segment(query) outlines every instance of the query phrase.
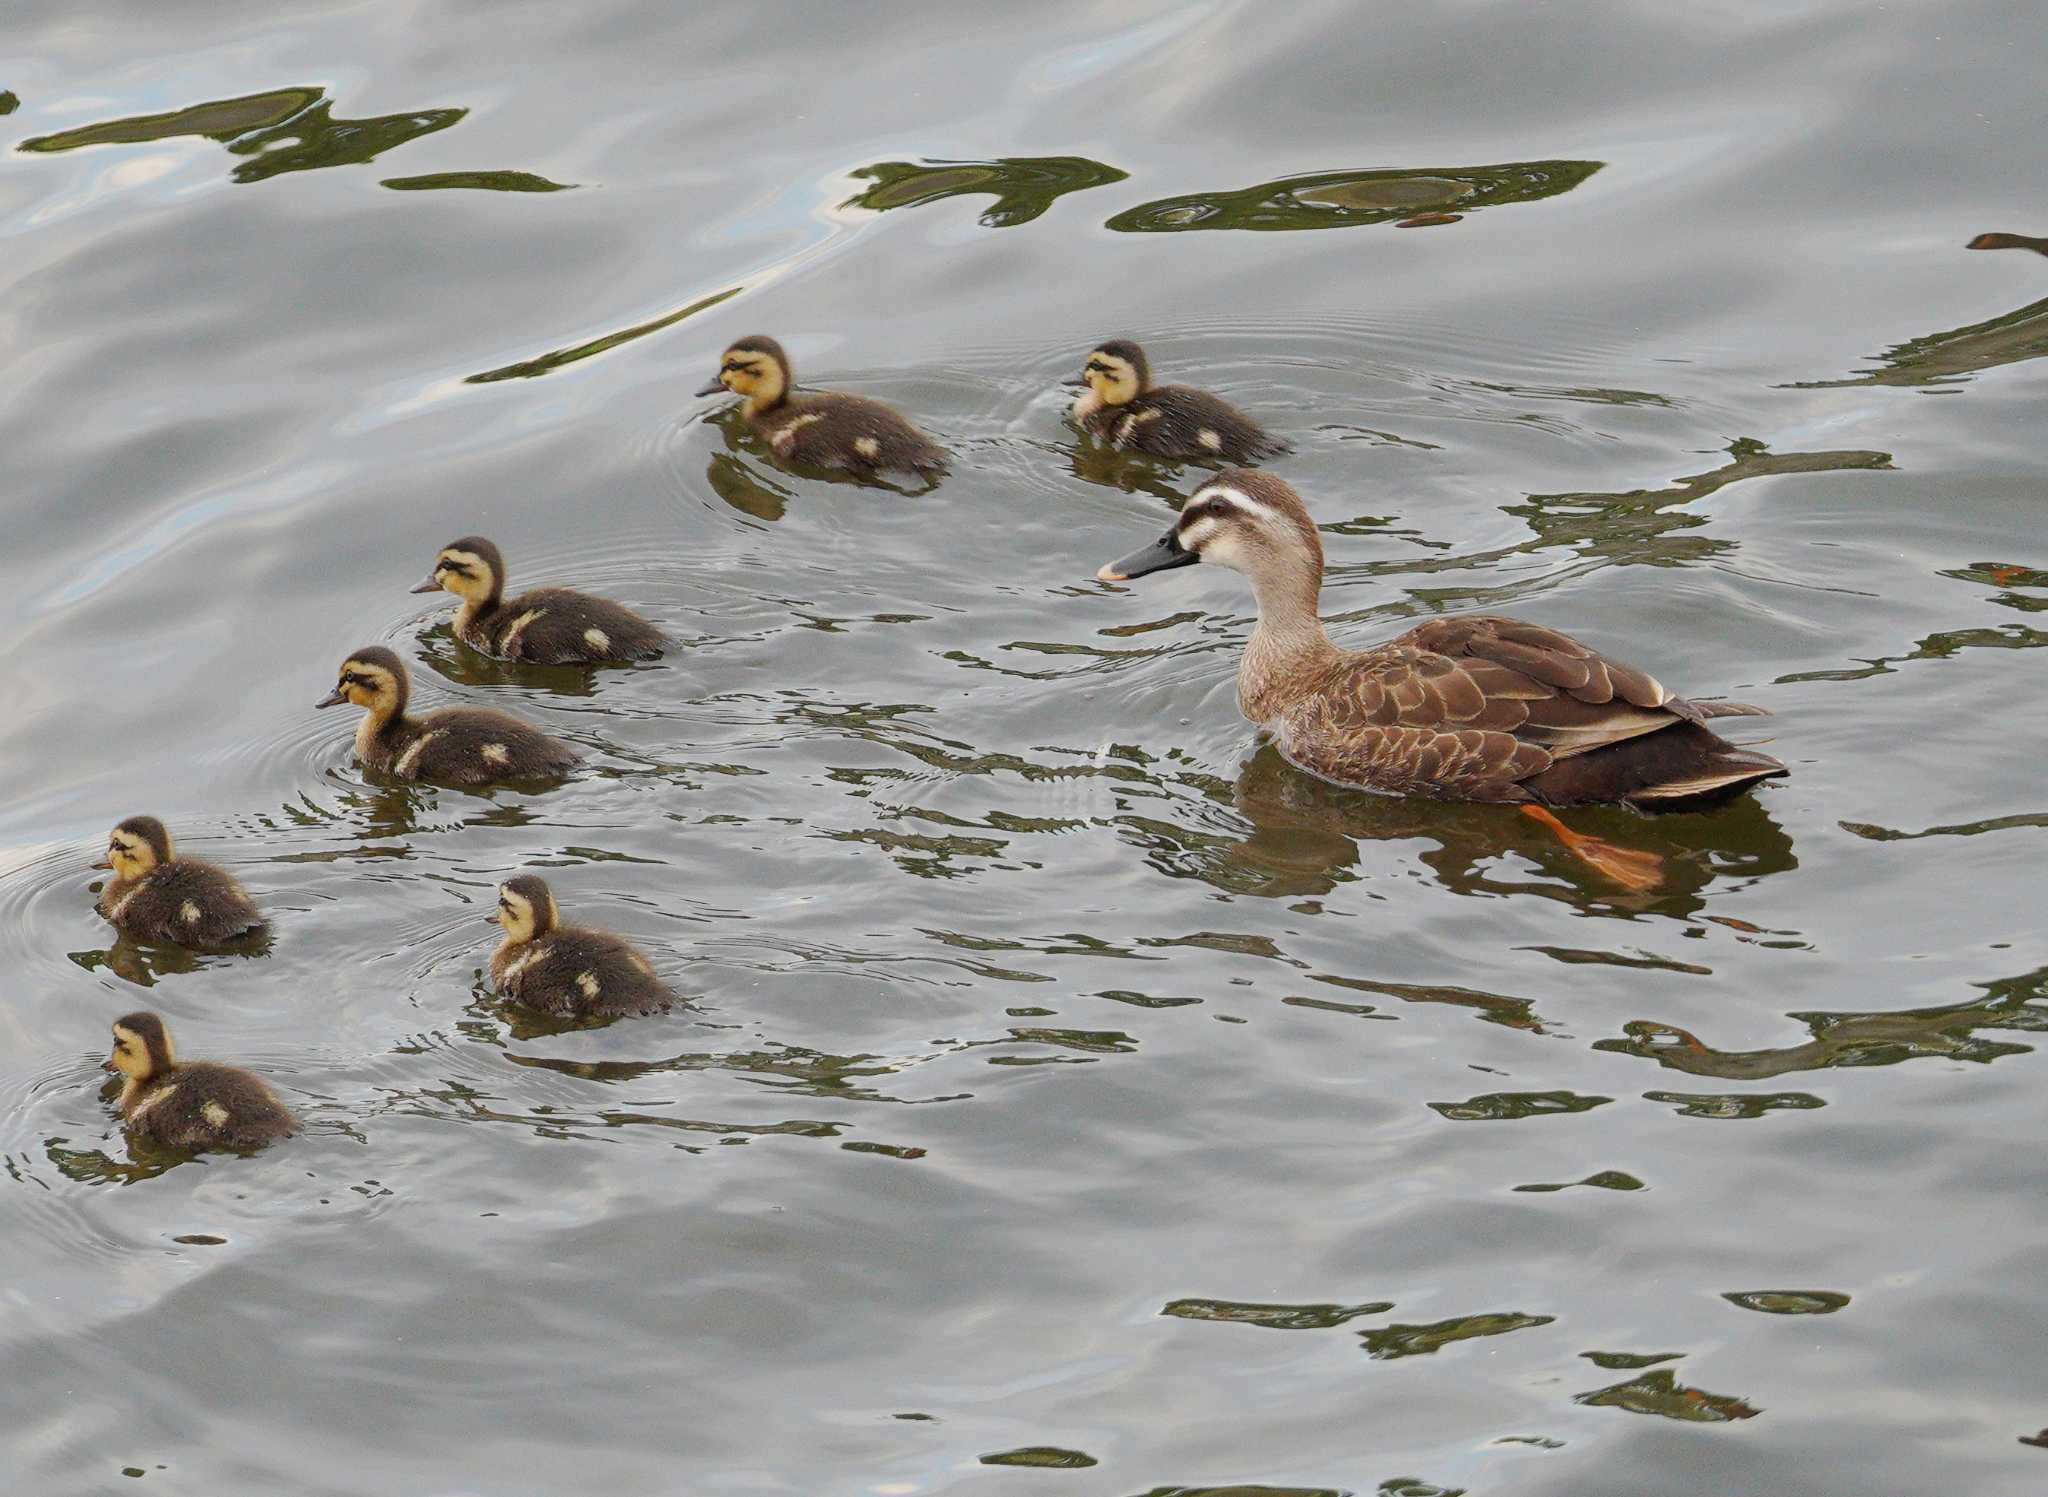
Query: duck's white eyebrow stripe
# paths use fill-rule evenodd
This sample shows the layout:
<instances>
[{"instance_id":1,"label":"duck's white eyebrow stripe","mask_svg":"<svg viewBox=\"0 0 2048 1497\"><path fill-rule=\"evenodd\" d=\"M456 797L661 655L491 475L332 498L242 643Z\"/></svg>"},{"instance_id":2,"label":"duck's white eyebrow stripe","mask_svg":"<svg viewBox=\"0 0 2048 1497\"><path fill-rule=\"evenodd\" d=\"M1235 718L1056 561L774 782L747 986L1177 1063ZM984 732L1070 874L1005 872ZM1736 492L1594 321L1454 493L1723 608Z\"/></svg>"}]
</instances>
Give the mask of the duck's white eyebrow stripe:
<instances>
[{"instance_id":1,"label":"duck's white eyebrow stripe","mask_svg":"<svg viewBox=\"0 0 2048 1497\"><path fill-rule=\"evenodd\" d=\"M1220 487L1204 491L1199 489L1188 501L1189 507L1216 497L1246 508L1265 511L1269 509L1264 502L1242 490L1228 487Z\"/></svg>"}]
</instances>

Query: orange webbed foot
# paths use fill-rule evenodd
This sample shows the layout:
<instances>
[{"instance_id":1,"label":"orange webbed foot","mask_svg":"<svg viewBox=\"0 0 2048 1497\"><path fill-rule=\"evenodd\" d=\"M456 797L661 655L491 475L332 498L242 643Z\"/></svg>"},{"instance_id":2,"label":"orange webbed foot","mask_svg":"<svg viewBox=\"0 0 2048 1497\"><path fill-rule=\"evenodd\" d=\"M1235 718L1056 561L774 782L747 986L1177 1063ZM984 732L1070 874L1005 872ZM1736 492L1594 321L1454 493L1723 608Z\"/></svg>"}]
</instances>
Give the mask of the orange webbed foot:
<instances>
[{"instance_id":1,"label":"orange webbed foot","mask_svg":"<svg viewBox=\"0 0 2048 1497\"><path fill-rule=\"evenodd\" d=\"M1531 804L1519 806L1520 812L1550 828L1572 853L1609 880L1633 892L1647 892L1659 888L1663 882L1663 857L1650 852L1622 847L1572 830L1546 808Z\"/></svg>"}]
</instances>

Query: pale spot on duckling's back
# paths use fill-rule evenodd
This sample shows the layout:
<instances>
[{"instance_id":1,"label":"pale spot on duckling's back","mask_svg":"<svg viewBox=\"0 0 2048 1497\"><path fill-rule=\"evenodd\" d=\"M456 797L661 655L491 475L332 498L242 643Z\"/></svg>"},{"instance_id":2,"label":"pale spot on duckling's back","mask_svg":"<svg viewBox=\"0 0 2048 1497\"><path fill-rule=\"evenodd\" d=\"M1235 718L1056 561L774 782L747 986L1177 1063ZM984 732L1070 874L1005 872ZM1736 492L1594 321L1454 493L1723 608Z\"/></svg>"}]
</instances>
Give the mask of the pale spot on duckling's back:
<instances>
[{"instance_id":1,"label":"pale spot on duckling's back","mask_svg":"<svg viewBox=\"0 0 2048 1497\"><path fill-rule=\"evenodd\" d=\"M161 1086L146 1096L125 1115L132 1122L140 1120L150 1111L160 1106L177 1092L178 1086L174 1084ZM139 1084L131 1080L128 1087L124 1088L124 1094Z\"/></svg>"},{"instance_id":2,"label":"pale spot on duckling's back","mask_svg":"<svg viewBox=\"0 0 2048 1497\"><path fill-rule=\"evenodd\" d=\"M583 638L591 647L599 651L609 650L611 641L605 631L599 628L593 627L585 630Z\"/></svg>"},{"instance_id":3,"label":"pale spot on duckling's back","mask_svg":"<svg viewBox=\"0 0 2048 1497\"><path fill-rule=\"evenodd\" d=\"M219 1101L209 1100L202 1105L202 1114L210 1125L216 1128L224 1127L232 1118L229 1112Z\"/></svg>"},{"instance_id":4,"label":"pale spot on duckling's back","mask_svg":"<svg viewBox=\"0 0 2048 1497\"><path fill-rule=\"evenodd\" d=\"M200 907L195 901L187 900L181 905L180 916L186 923L196 923L202 918L203 913Z\"/></svg>"},{"instance_id":5,"label":"pale spot on duckling's back","mask_svg":"<svg viewBox=\"0 0 2048 1497\"><path fill-rule=\"evenodd\" d=\"M508 984L520 976L529 968L546 957L549 947L544 943L536 942L509 964L501 980Z\"/></svg>"},{"instance_id":6,"label":"pale spot on duckling's back","mask_svg":"<svg viewBox=\"0 0 2048 1497\"><path fill-rule=\"evenodd\" d=\"M1117 426L1115 440L1120 443L1128 441L1139 428L1145 424L1160 419L1163 413L1160 409L1153 407L1123 416Z\"/></svg>"},{"instance_id":7,"label":"pale spot on duckling's back","mask_svg":"<svg viewBox=\"0 0 2048 1497\"><path fill-rule=\"evenodd\" d=\"M796 417L771 435L771 443L778 453L786 455L795 441L797 433L803 428L822 420L823 416L817 413L807 413Z\"/></svg>"},{"instance_id":8,"label":"pale spot on duckling's back","mask_svg":"<svg viewBox=\"0 0 2048 1497\"><path fill-rule=\"evenodd\" d=\"M600 995L600 984L594 972L586 971L579 974L576 979L577 985L587 999L594 1000Z\"/></svg>"},{"instance_id":9,"label":"pale spot on duckling's back","mask_svg":"<svg viewBox=\"0 0 2048 1497\"><path fill-rule=\"evenodd\" d=\"M853 445L856 452L863 457L872 460L878 457L880 452L880 444L878 440L872 437L860 437L855 439Z\"/></svg>"},{"instance_id":10,"label":"pale spot on duckling's back","mask_svg":"<svg viewBox=\"0 0 2048 1497\"><path fill-rule=\"evenodd\" d=\"M1204 448L1212 452L1217 452L1221 450L1223 443L1221 435L1213 429L1203 428L1197 433L1197 441Z\"/></svg>"},{"instance_id":11,"label":"pale spot on duckling's back","mask_svg":"<svg viewBox=\"0 0 2048 1497\"><path fill-rule=\"evenodd\" d=\"M429 746L443 735L440 731L432 731L422 735L409 746L396 762L395 771L399 777L407 777L412 775L420 759Z\"/></svg>"},{"instance_id":12,"label":"pale spot on duckling's back","mask_svg":"<svg viewBox=\"0 0 2048 1497\"><path fill-rule=\"evenodd\" d=\"M487 743L482 746L481 751L482 758L488 763L499 765L507 763L509 759L509 751L506 745L499 743Z\"/></svg>"},{"instance_id":13,"label":"pale spot on duckling's back","mask_svg":"<svg viewBox=\"0 0 2048 1497\"><path fill-rule=\"evenodd\" d=\"M509 656L515 653L520 637L528 627L545 614L546 609L534 609L521 614L511 625L500 641L500 653Z\"/></svg>"}]
</instances>

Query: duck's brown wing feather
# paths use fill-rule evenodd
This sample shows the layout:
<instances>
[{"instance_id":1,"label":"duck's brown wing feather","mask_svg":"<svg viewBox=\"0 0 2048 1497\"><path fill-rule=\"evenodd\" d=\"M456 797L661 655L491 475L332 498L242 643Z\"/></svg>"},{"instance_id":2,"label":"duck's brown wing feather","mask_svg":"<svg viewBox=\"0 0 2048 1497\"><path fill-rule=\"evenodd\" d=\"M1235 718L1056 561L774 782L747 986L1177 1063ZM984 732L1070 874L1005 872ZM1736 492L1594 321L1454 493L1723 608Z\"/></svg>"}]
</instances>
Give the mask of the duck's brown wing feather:
<instances>
[{"instance_id":1,"label":"duck's brown wing feather","mask_svg":"<svg viewBox=\"0 0 2048 1497\"><path fill-rule=\"evenodd\" d=\"M1512 802L1532 798L1524 783L1556 763L1710 714L1675 696L1644 671L1610 660L1560 632L1514 619L1477 615L1430 621L1375 649L1343 658L1276 724L1283 752L1317 774L1399 791Z\"/></svg>"}]
</instances>

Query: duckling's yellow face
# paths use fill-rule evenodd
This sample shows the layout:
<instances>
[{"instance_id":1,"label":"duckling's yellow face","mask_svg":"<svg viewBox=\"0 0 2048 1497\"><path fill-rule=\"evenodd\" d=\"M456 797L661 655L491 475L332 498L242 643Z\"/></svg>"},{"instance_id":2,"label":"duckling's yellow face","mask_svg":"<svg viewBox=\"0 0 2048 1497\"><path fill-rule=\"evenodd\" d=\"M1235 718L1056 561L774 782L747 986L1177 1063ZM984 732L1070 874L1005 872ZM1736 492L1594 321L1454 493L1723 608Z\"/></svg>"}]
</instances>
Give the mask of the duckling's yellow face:
<instances>
[{"instance_id":1,"label":"duckling's yellow face","mask_svg":"<svg viewBox=\"0 0 2048 1497\"><path fill-rule=\"evenodd\" d=\"M397 679L390 670L379 664L352 658L342 664L334 692L320 705L327 705L345 701L375 712L387 712L396 706L400 694Z\"/></svg>"},{"instance_id":2,"label":"duckling's yellow face","mask_svg":"<svg viewBox=\"0 0 2048 1497\"><path fill-rule=\"evenodd\" d=\"M727 350L722 357L717 383L757 406L773 405L786 393L786 377L779 361L764 350L736 347Z\"/></svg>"},{"instance_id":3,"label":"duckling's yellow face","mask_svg":"<svg viewBox=\"0 0 2048 1497\"><path fill-rule=\"evenodd\" d=\"M155 1064L150 1055L148 1045L143 1037L125 1025L115 1024L113 1028L114 1043L106 1067L134 1081L146 1080L155 1072Z\"/></svg>"},{"instance_id":4,"label":"duckling's yellow face","mask_svg":"<svg viewBox=\"0 0 2048 1497\"><path fill-rule=\"evenodd\" d=\"M128 881L140 878L158 865L157 852L145 838L117 827L110 836L106 866L111 868L118 880Z\"/></svg>"},{"instance_id":5,"label":"duckling's yellow face","mask_svg":"<svg viewBox=\"0 0 2048 1497\"><path fill-rule=\"evenodd\" d=\"M531 898L502 884L499 889L496 913L488 918L502 927L507 942L524 943L534 939L540 927L540 914Z\"/></svg>"},{"instance_id":6,"label":"duckling's yellow face","mask_svg":"<svg viewBox=\"0 0 2048 1497\"><path fill-rule=\"evenodd\" d=\"M488 559L474 552L450 546L439 554L429 580L449 592L469 602L482 603L489 598L495 581L494 570Z\"/></svg>"},{"instance_id":7,"label":"duckling's yellow face","mask_svg":"<svg viewBox=\"0 0 2048 1497\"><path fill-rule=\"evenodd\" d=\"M1083 371L1083 379L1104 405L1123 405L1134 399L1142 392L1143 379L1131 360L1119 354L1099 348L1089 355Z\"/></svg>"}]
</instances>

